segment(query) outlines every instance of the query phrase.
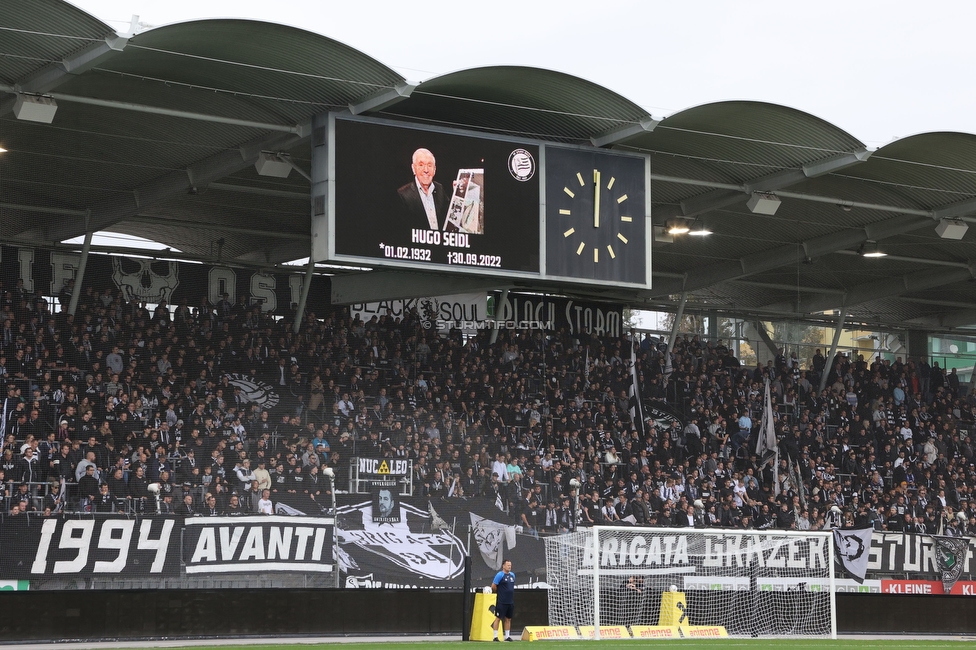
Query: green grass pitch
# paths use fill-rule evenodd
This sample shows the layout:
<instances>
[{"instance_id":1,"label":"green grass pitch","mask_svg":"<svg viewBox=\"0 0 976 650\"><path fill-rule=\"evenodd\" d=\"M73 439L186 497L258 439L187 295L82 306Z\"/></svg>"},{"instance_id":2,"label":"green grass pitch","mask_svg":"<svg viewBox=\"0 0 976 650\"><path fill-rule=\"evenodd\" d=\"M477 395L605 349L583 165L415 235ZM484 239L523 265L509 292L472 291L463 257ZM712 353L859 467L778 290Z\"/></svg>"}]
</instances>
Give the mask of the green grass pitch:
<instances>
[{"instance_id":1,"label":"green grass pitch","mask_svg":"<svg viewBox=\"0 0 976 650\"><path fill-rule=\"evenodd\" d=\"M868 640L812 640L778 639L751 640L745 639L677 640L650 641L646 640L616 641L546 641L532 642L531 647L536 650L559 649L567 650L585 648L596 650L617 650L660 645L662 649L676 647L682 650L723 650L727 648L738 650L758 650L771 649L782 650L788 646L792 649L808 649L825 648L829 650L938 650L942 648L961 650L960 641L972 641L972 637L961 637L959 641L948 640L900 639ZM290 642L271 645L221 645L219 650L323 650L347 647L351 650L390 650L390 645L395 645L396 650L420 650L426 648L437 650L473 650L483 645L483 642L437 641L432 640L423 642L353 642L338 644L306 644ZM199 650L201 646L189 647L169 650Z\"/></svg>"}]
</instances>

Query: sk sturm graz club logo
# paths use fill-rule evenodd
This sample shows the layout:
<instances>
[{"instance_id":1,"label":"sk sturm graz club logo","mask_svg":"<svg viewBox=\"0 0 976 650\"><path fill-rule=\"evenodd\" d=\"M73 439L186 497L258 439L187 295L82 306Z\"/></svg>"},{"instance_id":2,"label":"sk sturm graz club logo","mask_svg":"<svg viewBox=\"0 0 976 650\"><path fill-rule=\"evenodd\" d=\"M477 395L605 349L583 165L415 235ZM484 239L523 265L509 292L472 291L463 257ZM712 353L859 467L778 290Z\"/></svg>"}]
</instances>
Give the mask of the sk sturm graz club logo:
<instances>
[{"instance_id":1,"label":"sk sturm graz club logo","mask_svg":"<svg viewBox=\"0 0 976 650\"><path fill-rule=\"evenodd\" d=\"M423 329L432 329L438 317L439 302L436 298L429 297L423 298L419 301L420 307L420 317Z\"/></svg>"},{"instance_id":2,"label":"sk sturm graz club logo","mask_svg":"<svg viewBox=\"0 0 976 650\"><path fill-rule=\"evenodd\" d=\"M662 430L670 428L672 423L677 423L679 427L683 427L684 423L680 417L664 402L658 401L653 401L644 403L645 417L651 419L657 428Z\"/></svg>"},{"instance_id":3,"label":"sk sturm graz club logo","mask_svg":"<svg viewBox=\"0 0 976 650\"><path fill-rule=\"evenodd\" d=\"M268 410L276 406L279 402L280 398L271 385L257 380L247 375L234 373L227 375L228 381L232 386L241 388L241 393L248 402L259 405L263 410Z\"/></svg>"},{"instance_id":4,"label":"sk sturm graz club logo","mask_svg":"<svg viewBox=\"0 0 976 650\"><path fill-rule=\"evenodd\" d=\"M969 549L969 538L963 537L931 536L935 544L937 566L941 574L944 594L951 593L952 588L962 574Z\"/></svg>"},{"instance_id":5,"label":"sk sturm graz club logo","mask_svg":"<svg viewBox=\"0 0 976 650\"><path fill-rule=\"evenodd\" d=\"M523 149L516 149L510 153L508 164L510 172L515 179L522 182L530 180L534 175L536 169L536 165L533 156L527 151Z\"/></svg>"}]
</instances>

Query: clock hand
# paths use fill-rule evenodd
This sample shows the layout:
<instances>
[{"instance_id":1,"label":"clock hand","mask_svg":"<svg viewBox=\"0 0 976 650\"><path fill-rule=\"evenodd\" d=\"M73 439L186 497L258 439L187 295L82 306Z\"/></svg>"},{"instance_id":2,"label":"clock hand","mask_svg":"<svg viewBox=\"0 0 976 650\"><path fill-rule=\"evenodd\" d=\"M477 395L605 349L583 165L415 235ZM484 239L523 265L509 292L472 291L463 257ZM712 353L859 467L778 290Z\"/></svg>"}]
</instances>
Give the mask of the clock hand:
<instances>
[{"instance_id":1,"label":"clock hand","mask_svg":"<svg viewBox=\"0 0 976 650\"><path fill-rule=\"evenodd\" d=\"M600 184L601 174L599 170L594 169L593 175L594 183L594 227L599 229L600 225Z\"/></svg>"}]
</instances>

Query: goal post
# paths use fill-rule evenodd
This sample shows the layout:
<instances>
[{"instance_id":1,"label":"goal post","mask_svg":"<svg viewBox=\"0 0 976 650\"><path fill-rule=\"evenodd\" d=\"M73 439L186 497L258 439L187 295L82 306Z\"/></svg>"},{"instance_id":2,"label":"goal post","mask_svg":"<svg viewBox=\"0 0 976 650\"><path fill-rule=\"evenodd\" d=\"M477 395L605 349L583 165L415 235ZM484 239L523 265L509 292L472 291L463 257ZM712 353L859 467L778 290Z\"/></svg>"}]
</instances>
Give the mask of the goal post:
<instances>
[{"instance_id":1,"label":"goal post","mask_svg":"<svg viewBox=\"0 0 976 650\"><path fill-rule=\"evenodd\" d=\"M734 637L805 637L836 638L836 610L833 537L829 531L803 531L620 527L599 526L546 538L546 552L550 626L593 626L596 639L602 626L721 626Z\"/></svg>"}]
</instances>

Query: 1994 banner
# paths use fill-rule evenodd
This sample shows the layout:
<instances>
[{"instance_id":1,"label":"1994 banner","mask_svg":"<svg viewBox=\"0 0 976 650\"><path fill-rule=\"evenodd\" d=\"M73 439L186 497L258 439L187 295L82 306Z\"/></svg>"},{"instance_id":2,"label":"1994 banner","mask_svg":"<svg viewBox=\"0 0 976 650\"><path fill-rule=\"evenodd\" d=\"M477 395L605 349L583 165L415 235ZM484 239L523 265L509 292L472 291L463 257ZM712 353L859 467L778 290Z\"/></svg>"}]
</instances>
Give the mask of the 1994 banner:
<instances>
[{"instance_id":1,"label":"1994 banner","mask_svg":"<svg viewBox=\"0 0 976 650\"><path fill-rule=\"evenodd\" d=\"M180 575L180 520L172 517L132 518L110 516L95 518L50 517L42 519L24 516L18 518L5 517L0 533L1 552L0 569L4 578L35 578L61 576L94 575L129 577L171 577Z\"/></svg>"}]
</instances>

